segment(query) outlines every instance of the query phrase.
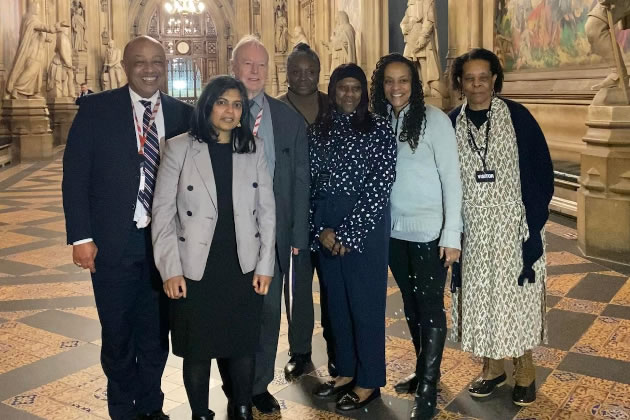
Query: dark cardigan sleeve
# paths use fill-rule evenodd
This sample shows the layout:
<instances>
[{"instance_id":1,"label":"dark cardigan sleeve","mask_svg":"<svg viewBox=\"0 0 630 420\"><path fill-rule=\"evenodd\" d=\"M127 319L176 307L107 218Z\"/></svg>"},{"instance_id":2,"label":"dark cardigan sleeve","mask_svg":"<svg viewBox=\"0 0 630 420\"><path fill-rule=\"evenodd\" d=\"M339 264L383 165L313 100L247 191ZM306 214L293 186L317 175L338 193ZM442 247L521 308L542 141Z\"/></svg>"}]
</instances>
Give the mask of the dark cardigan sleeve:
<instances>
[{"instance_id":1,"label":"dark cardigan sleeve","mask_svg":"<svg viewBox=\"0 0 630 420\"><path fill-rule=\"evenodd\" d=\"M554 176L552 163L546 140L540 127L529 111L521 104L502 98L508 105L516 135L519 158L522 198L525 207L527 222L529 230L529 237L523 244L523 256L524 268L518 280L519 285L523 286L525 278L532 284L535 280L535 273L532 266L543 254L543 239L540 232L548 219L550 202L553 196L554 186Z\"/></svg>"},{"instance_id":2,"label":"dark cardigan sleeve","mask_svg":"<svg viewBox=\"0 0 630 420\"><path fill-rule=\"evenodd\" d=\"M522 200L524 204L530 237L523 244L522 250L523 256L523 270L518 279L518 284L522 286L526 278L531 283L535 282L535 273L532 265L543 255L543 239L540 234L549 216L548 208L553 195L554 185L554 178L552 162L546 140L540 127L532 115L523 105L504 98L500 98L507 104L515 131L519 156L519 164ZM461 110L461 105L448 113L455 128L457 117Z\"/></svg>"}]
</instances>

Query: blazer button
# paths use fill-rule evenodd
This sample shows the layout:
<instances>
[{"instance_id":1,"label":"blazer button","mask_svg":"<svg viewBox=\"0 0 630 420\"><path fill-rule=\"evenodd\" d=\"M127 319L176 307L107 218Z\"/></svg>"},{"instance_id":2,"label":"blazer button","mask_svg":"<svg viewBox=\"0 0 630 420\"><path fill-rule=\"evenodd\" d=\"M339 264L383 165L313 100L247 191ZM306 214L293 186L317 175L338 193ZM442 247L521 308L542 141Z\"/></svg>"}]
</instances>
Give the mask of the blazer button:
<instances>
[{"instance_id":1,"label":"blazer button","mask_svg":"<svg viewBox=\"0 0 630 420\"><path fill-rule=\"evenodd\" d=\"M191 211L187 211L187 215L190 216L192 216L192 212Z\"/></svg>"},{"instance_id":2,"label":"blazer button","mask_svg":"<svg viewBox=\"0 0 630 420\"><path fill-rule=\"evenodd\" d=\"M257 188L258 187L258 183L256 182L255 182L252 184L254 188Z\"/></svg>"},{"instance_id":3,"label":"blazer button","mask_svg":"<svg viewBox=\"0 0 630 420\"><path fill-rule=\"evenodd\" d=\"M192 191L193 189L193 187L194 186L190 185L187 187L188 191Z\"/></svg>"},{"instance_id":4,"label":"blazer button","mask_svg":"<svg viewBox=\"0 0 630 420\"><path fill-rule=\"evenodd\" d=\"M183 242L185 242L185 238L183 237L179 237L179 240Z\"/></svg>"},{"instance_id":5,"label":"blazer button","mask_svg":"<svg viewBox=\"0 0 630 420\"><path fill-rule=\"evenodd\" d=\"M255 235L256 238L260 237L260 234L257 232Z\"/></svg>"}]
</instances>

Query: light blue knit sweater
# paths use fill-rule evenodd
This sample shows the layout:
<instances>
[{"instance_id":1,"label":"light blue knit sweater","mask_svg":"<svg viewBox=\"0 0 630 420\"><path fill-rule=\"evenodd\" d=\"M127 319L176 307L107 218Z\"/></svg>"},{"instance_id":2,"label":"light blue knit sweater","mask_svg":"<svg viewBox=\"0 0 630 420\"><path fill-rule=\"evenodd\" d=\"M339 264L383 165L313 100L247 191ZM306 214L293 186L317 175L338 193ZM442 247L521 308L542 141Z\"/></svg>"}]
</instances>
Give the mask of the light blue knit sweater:
<instances>
[{"instance_id":1,"label":"light blue knit sweater","mask_svg":"<svg viewBox=\"0 0 630 420\"><path fill-rule=\"evenodd\" d=\"M462 192L457 145L453 128L450 119L440 109L426 104L426 128L414 153L408 143L397 141L398 153L396 168L396 179L391 193L392 237L398 239L414 242L429 242L440 237L439 246L461 249L462 217L461 211L462 203ZM408 109L408 106L399 113L398 119L391 111L391 123L398 141L401 134L404 116Z\"/></svg>"}]
</instances>

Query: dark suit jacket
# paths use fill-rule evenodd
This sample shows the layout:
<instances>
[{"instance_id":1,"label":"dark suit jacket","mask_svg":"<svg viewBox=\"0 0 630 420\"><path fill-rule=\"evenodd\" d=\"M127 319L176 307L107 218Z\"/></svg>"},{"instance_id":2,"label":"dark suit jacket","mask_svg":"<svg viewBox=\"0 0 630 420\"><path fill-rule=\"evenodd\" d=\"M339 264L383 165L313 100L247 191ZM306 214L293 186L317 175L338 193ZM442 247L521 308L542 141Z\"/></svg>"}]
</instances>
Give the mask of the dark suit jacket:
<instances>
[{"instance_id":1,"label":"dark suit jacket","mask_svg":"<svg viewBox=\"0 0 630 420\"><path fill-rule=\"evenodd\" d=\"M302 117L287 105L276 99L266 95L270 108L274 135L275 155L276 159L273 186L276 205L276 243L280 268L283 273L288 273L290 251L291 247L296 247L304 252L308 252L309 237L310 174L306 125Z\"/></svg>"},{"instance_id":2,"label":"dark suit jacket","mask_svg":"<svg viewBox=\"0 0 630 420\"><path fill-rule=\"evenodd\" d=\"M63 160L63 174L62 189L68 245L80 239L93 238L99 250L95 261L112 265L117 264L122 256L129 232L133 227L133 219L140 181L139 166L143 158L138 153L129 89L124 87L84 97L69 133ZM166 139L188 131L192 107L165 94L161 94L161 104L163 113Z\"/></svg>"}]
</instances>

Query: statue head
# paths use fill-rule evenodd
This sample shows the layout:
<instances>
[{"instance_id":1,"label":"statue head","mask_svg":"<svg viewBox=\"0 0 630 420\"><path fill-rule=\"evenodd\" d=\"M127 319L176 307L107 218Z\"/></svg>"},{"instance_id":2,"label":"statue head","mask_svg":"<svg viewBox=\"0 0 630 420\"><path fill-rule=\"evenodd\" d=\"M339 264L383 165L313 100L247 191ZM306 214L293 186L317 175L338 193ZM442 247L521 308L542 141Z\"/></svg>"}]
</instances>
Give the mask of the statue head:
<instances>
[{"instance_id":1,"label":"statue head","mask_svg":"<svg viewBox=\"0 0 630 420\"><path fill-rule=\"evenodd\" d=\"M113 39L110 39L107 44L108 48L114 48L115 44Z\"/></svg>"},{"instance_id":2,"label":"statue head","mask_svg":"<svg viewBox=\"0 0 630 420\"><path fill-rule=\"evenodd\" d=\"M294 32L299 35L300 34L304 34L303 28L299 25L294 28Z\"/></svg>"},{"instance_id":3,"label":"statue head","mask_svg":"<svg viewBox=\"0 0 630 420\"><path fill-rule=\"evenodd\" d=\"M33 15L39 15L41 11L41 8L40 4L38 0L31 0L28 4L28 12Z\"/></svg>"},{"instance_id":4,"label":"statue head","mask_svg":"<svg viewBox=\"0 0 630 420\"><path fill-rule=\"evenodd\" d=\"M339 11L337 14L337 25L345 24L349 24L349 18L348 14L344 11Z\"/></svg>"}]
</instances>

